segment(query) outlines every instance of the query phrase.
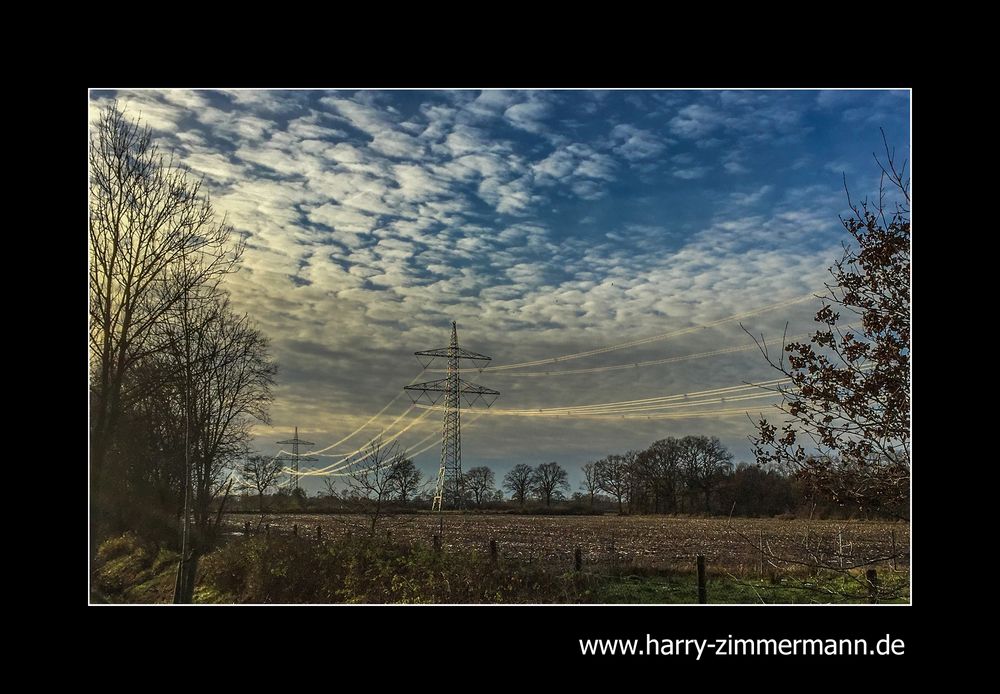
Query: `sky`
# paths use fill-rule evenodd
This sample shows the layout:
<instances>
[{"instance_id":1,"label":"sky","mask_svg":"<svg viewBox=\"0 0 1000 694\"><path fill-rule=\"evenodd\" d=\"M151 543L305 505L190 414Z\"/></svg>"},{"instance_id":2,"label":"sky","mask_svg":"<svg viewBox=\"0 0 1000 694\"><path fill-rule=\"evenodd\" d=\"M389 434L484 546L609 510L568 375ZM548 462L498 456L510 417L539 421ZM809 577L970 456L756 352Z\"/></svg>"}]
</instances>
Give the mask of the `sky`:
<instances>
[{"instance_id":1,"label":"sky","mask_svg":"<svg viewBox=\"0 0 1000 694\"><path fill-rule=\"evenodd\" d=\"M270 425L255 425L255 451L273 456L298 426L299 436L325 449L385 411L357 434L325 454L351 453L382 431L387 438L413 423L397 440L412 452L430 446L414 460L428 478L437 474L441 412L409 408L402 386L443 376L422 370L412 352L448 346L451 321L457 321L460 346L493 357L490 369L463 372L463 378L502 392L489 415L463 411L463 468L488 464L500 479L514 464L556 461L568 469L573 492L579 489L581 464L667 437L700 434L719 437L739 461L752 461L747 413L774 416L774 398L648 410L671 417L514 416L502 410L541 410L681 395L777 378L757 350L743 349L688 359L664 360L748 345L746 330L769 339L808 332L819 301L808 299L761 312L755 310L821 292L847 237L837 217L848 213L845 179L853 199L876 194L879 174L872 153L882 151L881 127L900 159L909 158L910 92L877 90L756 90L736 91L590 90L169 90L95 90L90 93L91 114L113 99L152 128L157 143L203 179L214 205L248 241L241 268L225 282L235 309L247 312L268 338L279 369ZM545 365L506 369L492 367L558 357L670 333L671 337ZM321 477L303 479L307 492L322 489Z\"/></svg>"}]
</instances>

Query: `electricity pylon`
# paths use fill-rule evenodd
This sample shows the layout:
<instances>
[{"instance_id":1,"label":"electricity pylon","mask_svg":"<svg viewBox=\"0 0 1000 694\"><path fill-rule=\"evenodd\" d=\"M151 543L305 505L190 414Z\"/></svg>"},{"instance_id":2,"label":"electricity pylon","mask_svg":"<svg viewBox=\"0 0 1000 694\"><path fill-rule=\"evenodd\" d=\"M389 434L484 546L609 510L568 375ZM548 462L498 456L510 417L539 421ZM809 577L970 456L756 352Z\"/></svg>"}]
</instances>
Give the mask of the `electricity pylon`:
<instances>
[{"instance_id":1,"label":"electricity pylon","mask_svg":"<svg viewBox=\"0 0 1000 694\"><path fill-rule=\"evenodd\" d=\"M432 511L442 511L446 492L457 509L463 506L463 485L461 455L461 422L460 414L462 399L469 408L481 399L489 408L501 393L497 391L462 380L460 376L460 360L465 359L477 363L480 371L491 361L491 357L459 348L457 334L457 325L453 320L450 345L446 348L414 352L425 369L437 358L446 358L448 362L447 378L404 386L414 404L425 398L433 407L444 395L444 414L442 436L441 458Z\"/></svg>"},{"instance_id":2,"label":"electricity pylon","mask_svg":"<svg viewBox=\"0 0 1000 694\"><path fill-rule=\"evenodd\" d=\"M292 453L291 457L277 457L276 460L292 463L294 473L290 475L289 487L295 489L299 489L299 462L302 461L308 462L317 461L316 457L300 456L299 451L299 445L311 446L316 444L298 439L298 434L297 427L295 427L295 434L293 439L276 442L280 445L292 444Z\"/></svg>"}]
</instances>

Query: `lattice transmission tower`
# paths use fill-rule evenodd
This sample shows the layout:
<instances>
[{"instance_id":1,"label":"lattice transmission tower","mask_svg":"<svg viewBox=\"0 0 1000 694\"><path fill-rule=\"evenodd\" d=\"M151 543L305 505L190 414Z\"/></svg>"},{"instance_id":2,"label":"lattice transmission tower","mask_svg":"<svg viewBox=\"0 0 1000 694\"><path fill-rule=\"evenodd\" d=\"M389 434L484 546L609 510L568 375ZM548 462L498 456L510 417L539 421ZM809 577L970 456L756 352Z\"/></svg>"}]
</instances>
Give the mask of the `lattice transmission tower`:
<instances>
[{"instance_id":1,"label":"lattice transmission tower","mask_svg":"<svg viewBox=\"0 0 1000 694\"><path fill-rule=\"evenodd\" d=\"M464 359L477 364L480 372L486 367L491 357L459 348L457 334L457 324L453 320L450 343L447 348L419 351L414 353L426 370L436 359L447 359L447 377L438 380L404 386L414 404L426 399L432 407L444 398L444 413L442 435L441 458L432 511L442 511L446 495L456 508L462 508L464 499L461 441L461 407L464 399L467 407L471 407L481 400L489 408L499 396L500 392L460 379L460 361Z\"/></svg>"},{"instance_id":2,"label":"lattice transmission tower","mask_svg":"<svg viewBox=\"0 0 1000 694\"><path fill-rule=\"evenodd\" d=\"M288 485L291 489L299 489L299 462L310 462L317 461L318 458L299 455L299 445L311 446L316 444L299 439L297 427L295 427L295 433L293 439L276 442L280 445L292 445L292 456L287 456L277 457L276 460L290 463L294 473L290 474Z\"/></svg>"}]
</instances>

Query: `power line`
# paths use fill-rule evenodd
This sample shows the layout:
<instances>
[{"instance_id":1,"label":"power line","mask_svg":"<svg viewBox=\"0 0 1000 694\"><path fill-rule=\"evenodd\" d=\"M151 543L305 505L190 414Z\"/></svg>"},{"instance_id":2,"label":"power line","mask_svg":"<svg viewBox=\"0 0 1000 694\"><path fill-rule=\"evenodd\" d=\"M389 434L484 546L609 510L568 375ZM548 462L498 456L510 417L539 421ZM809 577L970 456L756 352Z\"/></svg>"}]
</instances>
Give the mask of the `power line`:
<instances>
[{"instance_id":1,"label":"power line","mask_svg":"<svg viewBox=\"0 0 1000 694\"><path fill-rule=\"evenodd\" d=\"M425 410L404 428L389 437L382 438L382 433L388 430L388 427L377 436L361 447L346 456L345 460L334 463L322 468L301 473L301 476L317 476L325 474L330 471L335 471L344 469L358 462L350 459L360 454L364 453L371 445L377 441L384 443L393 441L418 423L431 412L429 410ZM408 412L417 406L412 406L406 411Z\"/></svg>"},{"instance_id":2,"label":"power line","mask_svg":"<svg viewBox=\"0 0 1000 694\"><path fill-rule=\"evenodd\" d=\"M798 303L814 297L811 293L803 296L725 317L714 321L622 343L580 352L549 358L490 367L491 372L529 367L572 360L632 347L643 345L702 330L719 325Z\"/></svg>"},{"instance_id":3,"label":"power line","mask_svg":"<svg viewBox=\"0 0 1000 694\"><path fill-rule=\"evenodd\" d=\"M438 435L437 432L432 432L430 435L426 436L411 447L419 449L413 452L407 451L407 457L412 459L428 451L438 445L434 442L424 445L432 438ZM321 476L346 476L363 472L370 468L361 468L356 470L346 471L339 471L323 472ZM482 411L474 413L464 424L466 429L482 416L483 412ZM433 410L427 409L427 413Z\"/></svg>"},{"instance_id":4,"label":"power line","mask_svg":"<svg viewBox=\"0 0 1000 694\"><path fill-rule=\"evenodd\" d=\"M450 343L447 348L419 351L414 353L426 370L436 358L447 358L447 377L439 380L404 386L415 406L424 397L432 407L444 397L441 457L432 511L442 511L446 485L457 507L461 508L463 500L463 479L461 463L461 407L463 398L467 406L471 406L482 400L488 409L499 396L500 392L461 379L460 363L463 359L483 367L491 361L491 357L460 348L457 335L457 324L453 320Z\"/></svg>"},{"instance_id":5,"label":"power line","mask_svg":"<svg viewBox=\"0 0 1000 694\"><path fill-rule=\"evenodd\" d=\"M542 377L597 373L611 371L629 369L646 366L667 364L750 350L759 348L758 343L748 343L744 344L698 353L630 363L588 368L555 371L531 372L501 371L499 375L511 377ZM776 338L760 343L767 345L776 344L786 340L797 340L807 337L813 333L802 333L802 334L781 338ZM493 369L491 373L497 371Z\"/></svg>"},{"instance_id":6,"label":"power line","mask_svg":"<svg viewBox=\"0 0 1000 694\"><path fill-rule=\"evenodd\" d=\"M394 397L379 411L359 427L338 441L318 450L312 451L313 454L321 455L327 451L345 442L359 433L387 410L404 394L401 392ZM426 370L422 370L410 383L416 383Z\"/></svg>"},{"instance_id":7,"label":"power line","mask_svg":"<svg viewBox=\"0 0 1000 694\"><path fill-rule=\"evenodd\" d=\"M296 425L293 439L276 442L280 445L292 445L292 451L291 456L280 457L276 456L273 460L279 460L283 462L291 461L293 465L290 471L290 475L289 486L295 489L299 489L299 465L300 461L310 462L319 460L317 458L306 456L304 457L299 454L299 445L313 446L313 443L299 439Z\"/></svg>"}]
</instances>

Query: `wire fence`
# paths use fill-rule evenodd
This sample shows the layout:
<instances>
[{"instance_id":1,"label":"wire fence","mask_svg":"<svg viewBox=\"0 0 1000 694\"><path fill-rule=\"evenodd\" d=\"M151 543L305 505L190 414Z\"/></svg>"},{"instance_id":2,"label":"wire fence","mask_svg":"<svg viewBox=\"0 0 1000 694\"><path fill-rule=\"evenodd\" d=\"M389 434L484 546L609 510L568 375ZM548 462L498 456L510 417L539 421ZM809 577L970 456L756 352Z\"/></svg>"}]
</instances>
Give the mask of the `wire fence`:
<instances>
[{"instance_id":1,"label":"wire fence","mask_svg":"<svg viewBox=\"0 0 1000 694\"><path fill-rule=\"evenodd\" d=\"M326 515L308 514L260 516L245 514L231 514L228 529L234 535L294 536L315 541L354 536L424 544L446 552L475 552L495 563L540 565L559 571L579 570L596 575L639 580L652 576L696 575L700 556L711 582L723 579L766 602L787 601L792 590L814 593L818 602L854 601L866 595L872 602L896 601L907 598L909 583L909 526L903 522L694 518L658 516L546 516L448 513L386 515L377 519L372 533L372 517L360 514ZM664 582L657 590L696 600L687 594L698 586L692 581ZM867 572L876 570L878 589L870 596Z\"/></svg>"}]
</instances>

